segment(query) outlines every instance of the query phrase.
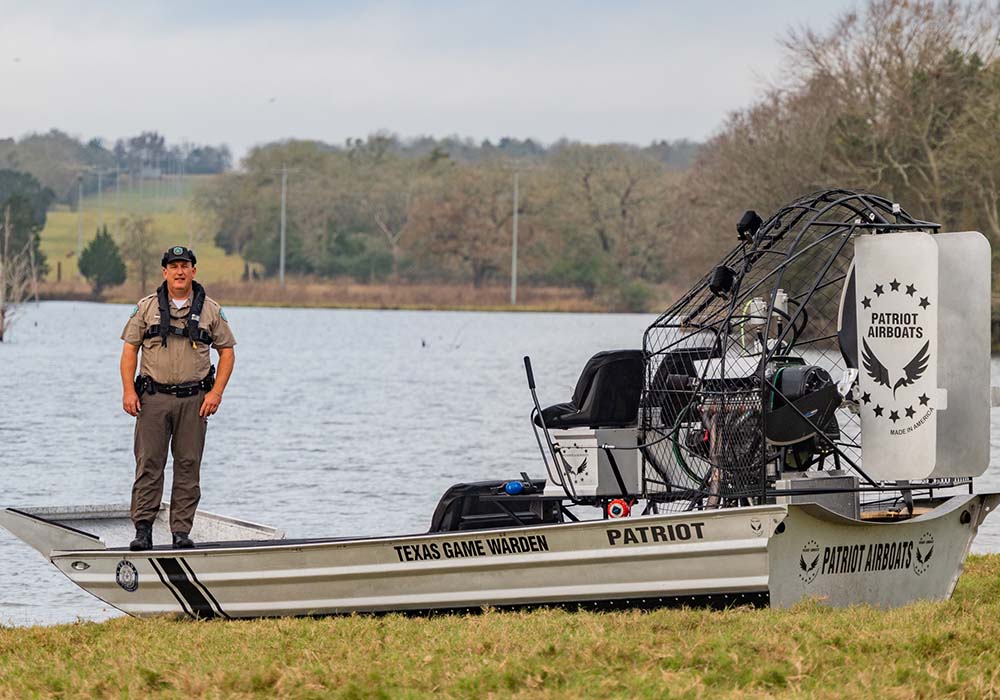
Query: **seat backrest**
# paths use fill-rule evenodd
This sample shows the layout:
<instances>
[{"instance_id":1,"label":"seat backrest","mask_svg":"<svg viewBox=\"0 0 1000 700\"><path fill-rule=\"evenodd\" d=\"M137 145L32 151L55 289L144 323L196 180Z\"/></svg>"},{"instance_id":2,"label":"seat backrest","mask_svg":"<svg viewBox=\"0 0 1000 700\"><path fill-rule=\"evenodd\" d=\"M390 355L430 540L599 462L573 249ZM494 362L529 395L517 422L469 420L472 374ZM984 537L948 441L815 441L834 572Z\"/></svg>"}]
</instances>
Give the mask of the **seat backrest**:
<instances>
[{"instance_id":1,"label":"seat backrest","mask_svg":"<svg viewBox=\"0 0 1000 700\"><path fill-rule=\"evenodd\" d=\"M588 425L608 427L631 424L637 420L639 400L643 382L643 350L614 350L596 353L584 367L573 394L573 403L578 407L580 420L585 420Z\"/></svg>"}]
</instances>

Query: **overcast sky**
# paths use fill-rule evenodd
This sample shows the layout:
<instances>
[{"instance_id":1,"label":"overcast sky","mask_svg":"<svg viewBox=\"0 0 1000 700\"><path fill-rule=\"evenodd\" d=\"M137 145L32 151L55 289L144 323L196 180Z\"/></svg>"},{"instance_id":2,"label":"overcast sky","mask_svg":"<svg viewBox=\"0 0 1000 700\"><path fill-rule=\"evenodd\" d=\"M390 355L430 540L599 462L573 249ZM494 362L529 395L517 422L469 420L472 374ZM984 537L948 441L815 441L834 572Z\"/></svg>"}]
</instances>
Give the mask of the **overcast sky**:
<instances>
[{"instance_id":1,"label":"overcast sky","mask_svg":"<svg viewBox=\"0 0 1000 700\"><path fill-rule=\"evenodd\" d=\"M285 138L313 138L336 143L382 129L408 136L530 137L549 143L562 137L589 142L621 141L645 144L658 139L704 139L718 129L729 111L747 105L768 82L779 77L784 58L778 42L791 26L807 25L822 30L854 3L842 1L710 2L308 2L301 1L212 3L181 0L158 3L54 2L0 2L0 87L0 137L58 128L80 137L112 139L158 129L170 142L227 143L239 157L252 145Z\"/></svg>"}]
</instances>

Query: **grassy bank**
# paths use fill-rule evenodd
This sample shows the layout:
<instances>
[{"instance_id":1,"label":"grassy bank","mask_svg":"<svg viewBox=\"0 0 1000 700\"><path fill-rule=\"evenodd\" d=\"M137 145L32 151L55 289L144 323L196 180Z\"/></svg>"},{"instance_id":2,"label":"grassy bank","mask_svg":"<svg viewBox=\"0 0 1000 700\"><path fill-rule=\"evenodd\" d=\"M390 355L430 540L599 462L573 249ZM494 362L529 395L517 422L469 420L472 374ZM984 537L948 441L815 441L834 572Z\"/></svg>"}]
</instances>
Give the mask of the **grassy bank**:
<instances>
[{"instance_id":1,"label":"grassy bank","mask_svg":"<svg viewBox=\"0 0 1000 700\"><path fill-rule=\"evenodd\" d=\"M125 181L118 192L113 188L105 190L100 200L95 194L84 198L82 212L72 210L64 205L57 206L48 212L46 225L40 236L41 247L50 267L46 282L57 288L78 284L85 290L86 286L79 281L76 257L79 231L81 227L84 246L93 239L100 223L104 223L119 242L118 221L131 213L152 218L158 246L164 249L174 244L192 245L197 252L204 281L238 280L243 273L243 261L240 257L228 256L212 242L206 226L193 206L192 195L194 189L211 176L188 176L178 180L134 182L131 189Z\"/></svg>"},{"instance_id":2,"label":"grassy bank","mask_svg":"<svg viewBox=\"0 0 1000 700\"><path fill-rule=\"evenodd\" d=\"M461 698L668 697L967 698L996 697L1000 692L1000 555L971 558L953 599L943 603L921 603L890 611L861 608L830 610L809 602L787 611L739 608L723 612L684 610L598 614L557 611L412 618L398 616L228 622L117 619L103 624L83 623L50 628L0 629L0 696L119 697L309 697L358 698L429 697Z\"/></svg>"}]
</instances>

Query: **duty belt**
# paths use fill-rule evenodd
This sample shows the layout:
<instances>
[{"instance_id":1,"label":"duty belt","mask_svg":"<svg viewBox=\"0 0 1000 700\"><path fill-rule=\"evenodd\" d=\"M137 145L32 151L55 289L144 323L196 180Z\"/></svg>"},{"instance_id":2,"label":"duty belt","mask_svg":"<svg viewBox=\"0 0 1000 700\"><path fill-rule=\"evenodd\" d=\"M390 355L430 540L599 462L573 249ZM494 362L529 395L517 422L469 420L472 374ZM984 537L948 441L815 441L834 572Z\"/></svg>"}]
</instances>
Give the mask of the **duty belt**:
<instances>
[{"instance_id":1,"label":"duty belt","mask_svg":"<svg viewBox=\"0 0 1000 700\"><path fill-rule=\"evenodd\" d=\"M208 376L199 381L179 384L163 384L156 382L149 376L141 375L135 378L135 390L140 397L144 394L166 393L181 398L193 396L203 390L208 392L214 387L215 375L215 367L211 366Z\"/></svg>"}]
</instances>

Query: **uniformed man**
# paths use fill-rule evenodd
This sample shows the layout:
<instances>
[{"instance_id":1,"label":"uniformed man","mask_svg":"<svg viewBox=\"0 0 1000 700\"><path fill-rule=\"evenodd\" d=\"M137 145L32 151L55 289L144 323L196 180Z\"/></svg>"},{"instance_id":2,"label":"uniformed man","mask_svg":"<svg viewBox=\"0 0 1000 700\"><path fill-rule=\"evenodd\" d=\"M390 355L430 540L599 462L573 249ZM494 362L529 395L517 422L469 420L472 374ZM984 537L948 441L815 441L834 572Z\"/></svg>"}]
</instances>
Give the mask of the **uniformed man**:
<instances>
[{"instance_id":1,"label":"uniformed man","mask_svg":"<svg viewBox=\"0 0 1000 700\"><path fill-rule=\"evenodd\" d=\"M190 548L195 545L189 536L200 497L200 469L208 418L218 411L224 391L233 370L235 340L220 304L205 295L205 289L195 280L196 258L193 251L178 245L166 251L161 260L164 282L155 293L143 298L133 310L121 336L124 343L120 366L123 389L123 410L137 418L134 437L136 471L131 503L131 515L137 535L130 545L131 550L146 550L152 547L152 525L161 503L168 446L173 456L173 479L170 502L170 525L174 548ZM218 351L218 373L210 364L210 346ZM135 375L141 348L140 376Z\"/></svg>"}]
</instances>

